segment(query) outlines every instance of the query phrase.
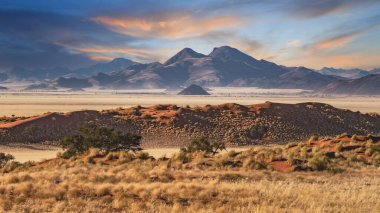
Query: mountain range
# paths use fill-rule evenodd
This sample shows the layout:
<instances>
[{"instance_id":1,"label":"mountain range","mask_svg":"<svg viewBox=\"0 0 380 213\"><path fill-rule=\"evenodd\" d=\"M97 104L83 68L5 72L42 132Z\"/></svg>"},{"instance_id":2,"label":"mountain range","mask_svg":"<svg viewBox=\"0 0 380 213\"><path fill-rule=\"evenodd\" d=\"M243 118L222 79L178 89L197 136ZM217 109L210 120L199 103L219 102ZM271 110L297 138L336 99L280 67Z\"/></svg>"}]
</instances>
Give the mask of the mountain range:
<instances>
[{"instance_id":1,"label":"mountain range","mask_svg":"<svg viewBox=\"0 0 380 213\"><path fill-rule=\"evenodd\" d=\"M330 67L325 67L320 70L317 70L317 73L318 72L325 75L330 75L344 77L342 78L355 79L360 78L371 74L371 72L360 69L338 69Z\"/></svg>"},{"instance_id":2,"label":"mountain range","mask_svg":"<svg viewBox=\"0 0 380 213\"><path fill-rule=\"evenodd\" d=\"M101 72L104 73L109 73L122 70L132 65L139 64L135 62L128 59L120 58L116 58L110 62L98 63L92 66L75 69L71 69L63 67L46 68L36 69L30 69L23 67L15 67L8 71L0 72L0 81L35 81L52 80L61 77L80 77L84 78Z\"/></svg>"},{"instance_id":3,"label":"mountain range","mask_svg":"<svg viewBox=\"0 0 380 213\"><path fill-rule=\"evenodd\" d=\"M304 67L297 67L289 68L264 60L258 60L232 47L225 46L216 48L208 55L204 55L196 52L188 48L182 50L162 64L157 62L146 64L139 64L133 65L121 71L110 73L112 74L99 73L88 80L101 87L116 89L141 88L176 88L193 84L209 87L218 86L252 86L266 88L300 88L313 90L337 80L341 79L337 77L324 75Z\"/></svg>"},{"instance_id":4,"label":"mountain range","mask_svg":"<svg viewBox=\"0 0 380 213\"><path fill-rule=\"evenodd\" d=\"M102 89L104 88L111 89L166 88L168 89L185 87L194 84L207 87L220 86L274 88L291 88L311 90L322 93L337 94L379 94L377 85L380 84L379 79L375 74L380 73L380 69L369 71L357 69L346 70L331 68L324 68L320 70L314 70L304 67L286 67L264 60L258 60L232 47L223 46L214 49L207 55L196 52L189 48L185 48L163 63L156 62L143 64L126 59L119 58L107 63L100 63L89 67L72 70L61 68L54 69L50 71L42 70L36 71L18 70L0 75L0 81L5 78L24 79L37 79L41 82L33 88L64 88L79 89L91 87ZM356 86L359 84L364 86Z\"/></svg>"},{"instance_id":5,"label":"mountain range","mask_svg":"<svg viewBox=\"0 0 380 213\"><path fill-rule=\"evenodd\" d=\"M342 80L333 82L318 90L319 93L330 94L341 94L362 95L379 95L380 93L380 75L378 74L376 75L368 75L358 79L353 79L346 81Z\"/></svg>"}]
</instances>

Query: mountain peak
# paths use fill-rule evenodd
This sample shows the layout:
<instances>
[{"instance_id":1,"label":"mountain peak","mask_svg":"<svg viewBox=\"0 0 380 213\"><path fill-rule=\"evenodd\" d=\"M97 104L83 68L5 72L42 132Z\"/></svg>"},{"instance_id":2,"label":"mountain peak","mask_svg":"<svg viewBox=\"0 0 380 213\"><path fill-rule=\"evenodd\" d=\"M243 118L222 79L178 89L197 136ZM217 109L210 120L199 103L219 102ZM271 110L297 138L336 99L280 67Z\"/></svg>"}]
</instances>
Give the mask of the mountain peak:
<instances>
[{"instance_id":1,"label":"mountain peak","mask_svg":"<svg viewBox=\"0 0 380 213\"><path fill-rule=\"evenodd\" d=\"M135 64L137 63L133 61L125 58L115 58L110 62L108 63L115 64L126 64L130 65Z\"/></svg>"},{"instance_id":2,"label":"mountain peak","mask_svg":"<svg viewBox=\"0 0 380 213\"><path fill-rule=\"evenodd\" d=\"M233 59L242 61L253 60L257 61L257 60L250 56L246 54L235 48L228 46L220 46L222 47L217 47L213 49L213 51L208 55L214 58L218 58L224 60L229 59Z\"/></svg>"},{"instance_id":3,"label":"mountain peak","mask_svg":"<svg viewBox=\"0 0 380 213\"><path fill-rule=\"evenodd\" d=\"M196 52L190 48L184 48L172 57L165 62L164 65L169 65L175 63L175 62L190 58L202 58L206 56L200 53Z\"/></svg>"}]
</instances>

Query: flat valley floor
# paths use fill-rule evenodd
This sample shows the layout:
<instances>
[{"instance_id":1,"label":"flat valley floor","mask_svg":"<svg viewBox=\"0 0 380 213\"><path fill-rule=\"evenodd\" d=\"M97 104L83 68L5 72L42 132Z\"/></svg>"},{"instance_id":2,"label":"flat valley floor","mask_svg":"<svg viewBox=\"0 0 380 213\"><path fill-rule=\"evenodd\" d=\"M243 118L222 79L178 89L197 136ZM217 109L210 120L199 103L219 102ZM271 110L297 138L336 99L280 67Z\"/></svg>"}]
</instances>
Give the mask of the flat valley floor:
<instances>
[{"instance_id":1,"label":"flat valley floor","mask_svg":"<svg viewBox=\"0 0 380 213\"><path fill-rule=\"evenodd\" d=\"M329 104L335 107L355 111L360 111L364 113L373 112L380 113L380 97L325 97L299 96L292 94L284 94L262 93L254 95L243 93L225 93L208 96L185 96L161 94L136 94L124 93L102 92L78 92L74 93L56 92L41 92L37 93L29 92L4 92L0 94L0 116L9 116L13 115L18 116L26 116L39 115L48 112L65 112L83 110L95 110L114 109L118 107L131 107L139 105L144 106L150 106L158 104L175 104L181 106L202 106L208 104L212 105L228 103L235 103L245 105L257 104L267 101L292 104L304 102L319 102Z\"/></svg>"}]
</instances>

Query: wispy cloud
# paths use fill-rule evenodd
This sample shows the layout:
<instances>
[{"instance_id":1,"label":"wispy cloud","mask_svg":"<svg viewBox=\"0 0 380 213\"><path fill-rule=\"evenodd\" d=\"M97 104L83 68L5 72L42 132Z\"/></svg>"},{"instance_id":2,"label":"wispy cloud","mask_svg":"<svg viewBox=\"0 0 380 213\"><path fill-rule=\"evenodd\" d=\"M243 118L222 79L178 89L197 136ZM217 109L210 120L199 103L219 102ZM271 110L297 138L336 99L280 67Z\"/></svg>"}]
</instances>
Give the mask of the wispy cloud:
<instances>
[{"instance_id":1,"label":"wispy cloud","mask_svg":"<svg viewBox=\"0 0 380 213\"><path fill-rule=\"evenodd\" d=\"M328 51L329 50L338 48L343 47L350 43L356 39L360 36L373 30L379 27L380 23L379 23L372 25L348 32L343 33L330 37L320 40L313 44L311 49L316 53L320 53L324 51Z\"/></svg>"},{"instance_id":2,"label":"wispy cloud","mask_svg":"<svg viewBox=\"0 0 380 213\"><path fill-rule=\"evenodd\" d=\"M92 45L88 45L83 47L70 45L61 43L56 43L56 44L76 52L85 54L90 55L90 58L96 60L103 60L112 59L111 57L115 58L118 54L120 57L125 57L133 59L142 62L144 62L161 59L162 55L157 55L155 50L144 48L133 47L127 46L110 46Z\"/></svg>"},{"instance_id":3,"label":"wispy cloud","mask_svg":"<svg viewBox=\"0 0 380 213\"><path fill-rule=\"evenodd\" d=\"M213 31L221 30L221 29L225 30L229 28L235 28L241 26L244 21L238 17L232 16L197 17L186 13L176 13L173 15L153 15L142 18L136 17L117 17L101 16L92 18L92 20L109 28L113 31L122 34L136 37L155 38L175 39L199 36L205 35Z\"/></svg>"}]
</instances>

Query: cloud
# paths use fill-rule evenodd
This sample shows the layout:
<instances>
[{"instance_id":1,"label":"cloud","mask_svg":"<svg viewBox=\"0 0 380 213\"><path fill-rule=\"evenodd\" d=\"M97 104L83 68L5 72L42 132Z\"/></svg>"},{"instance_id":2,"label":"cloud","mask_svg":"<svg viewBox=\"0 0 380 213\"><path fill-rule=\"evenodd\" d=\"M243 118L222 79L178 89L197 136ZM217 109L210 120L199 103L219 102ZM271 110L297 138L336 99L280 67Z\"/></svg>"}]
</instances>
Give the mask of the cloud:
<instances>
[{"instance_id":1,"label":"cloud","mask_svg":"<svg viewBox=\"0 0 380 213\"><path fill-rule=\"evenodd\" d=\"M88 47L97 45L106 46L123 44L136 41L135 38L117 34L110 31L106 28L93 22L85 17L59 14L35 11L15 10L8 10L0 9L0 59L0 67L23 66L33 68L43 67L66 66L71 67L86 66L95 62L90 58L95 56L80 51L74 52L73 49L67 47ZM98 58L102 55L98 54Z\"/></svg>"},{"instance_id":2,"label":"cloud","mask_svg":"<svg viewBox=\"0 0 380 213\"><path fill-rule=\"evenodd\" d=\"M319 41L315 44L314 45L314 49L319 50L324 50L333 49L344 46L349 43L353 41L355 37L359 35L364 32L358 31L354 32L347 33L330 38L329 38Z\"/></svg>"},{"instance_id":3,"label":"cloud","mask_svg":"<svg viewBox=\"0 0 380 213\"><path fill-rule=\"evenodd\" d=\"M359 37L359 36L369 32L374 29L380 26L380 22L376 24L372 25L359 29L337 35L318 41L313 44L311 49L316 53L322 53L322 52L343 47L350 43Z\"/></svg>"},{"instance_id":4,"label":"cloud","mask_svg":"<svg viewBox=\"0 0 380 213\"><path fill-rule=\"evenodd\" d=\"M96 61L100 61L107 62L111 61L115 58L112 56L102 56L94 55L89 57L91 58L91 59Z\"/></svg>"},{"instance_id":5,"label":"cloud","mask_svg":"<svg viewBox=\"0 0 380 213\"><path fill-rule=\"evenodd\" d=\"M108 60L117 57L125 57L141 62L149 62L153 60L158 60L162 58L162 56L156 54L157 50L151 50L147 48L142 48L126 46L109 46L95 45L89 46L87 45L82 47L80 46L73 46L60 43L56 44L76 52L85 54L90 56L91 59L98 60Z\"/></svg>"},{"instance_id":6,"label":"cloud","mask_svg":"<svg viewBox=\"0 0 380 213\"><path fill-rule=\"evenodd\" d=\"M349 69L354 68L371 69L376 68L380 66L378 59L380 58L380 54L368 53L358 53L354 52L354 53L341 54L329 55L317 55L312 57L306 53L303 55L299 55L296 57L285 59L276 59L276 62L288 66L304 66L311 67L316 69L320 69L323 67L332 67Z\"/></svg>"},{"instance_id":7,"label":"cloud","mask_svg":"<svg viewBox=\"0 0 380 213\"><path fill-rule=\"evenodd\" d=\"M286 8L290 15L297 18L306 19L315 18L340 12L346 11L346 10L363 6L366 6L380 2L377 0L330 0L304 1L306 0L286 0L281 2L281 7Z\"/></svg>"},{"instance_id":8,"label":"cloud","mask_svg":"<svg viewBox=\"0 0 380 213\"><path fill-rule=\"evenodd\" d=\"M296 48L301 46L301 41L298 39L294 39L292 40L288 42L287 41L286 48Z\"/></svg>"},{"instance_id":9,"label":"cloud","mask_svg":"<svg viewBox=\"0 0 380 213\"><path fill-rule=\"evenodd\" d=\"M91 18L95 22L109 27L113 31L118 33L135 37L154 38L176 39L200 36L205 35L211 32L223 29L224 30L239 27L243 22L239 17L231 16L198 17L185 13L174 13L174 15L161 15L163 14L147 16L143 18L135 17L116 17L102 16Z\"/></svg>"},{"instance_id":10,"label":"cloud","mask_svg":"<svg viewBox=\"0 0 380 213\"><path fill-rule=\"evenodd\" d=\"M85 55L69 53L66 49L59 46L47 43L30 43L29 41L25 41L17 39L13 39L6 42L0 39L1 46L0 57L0 68L9 69L16 66L19 67L25 67L38 69L41 68L66 67L73 68L84 66L87 66L94 63Z\"/></svg>"},{"instance_id":11,"label":"cloud","mask_svg":"<svg viewBox=\"0 0 380 213\"><path fill-rule=\"evenodd\" d=\"M235 10L244 11L254 11L258 13L268 13L285 14L289 16L293 17L297 19L310 19L317 18L346 11L350 9L363 7L367 7L372 5L380 3L378 0L280 0L264 0L266 1L258 0L220 0L211 3L201 9L205 11L215 10L222 11Z\"/></svg>"}]
</instances>

